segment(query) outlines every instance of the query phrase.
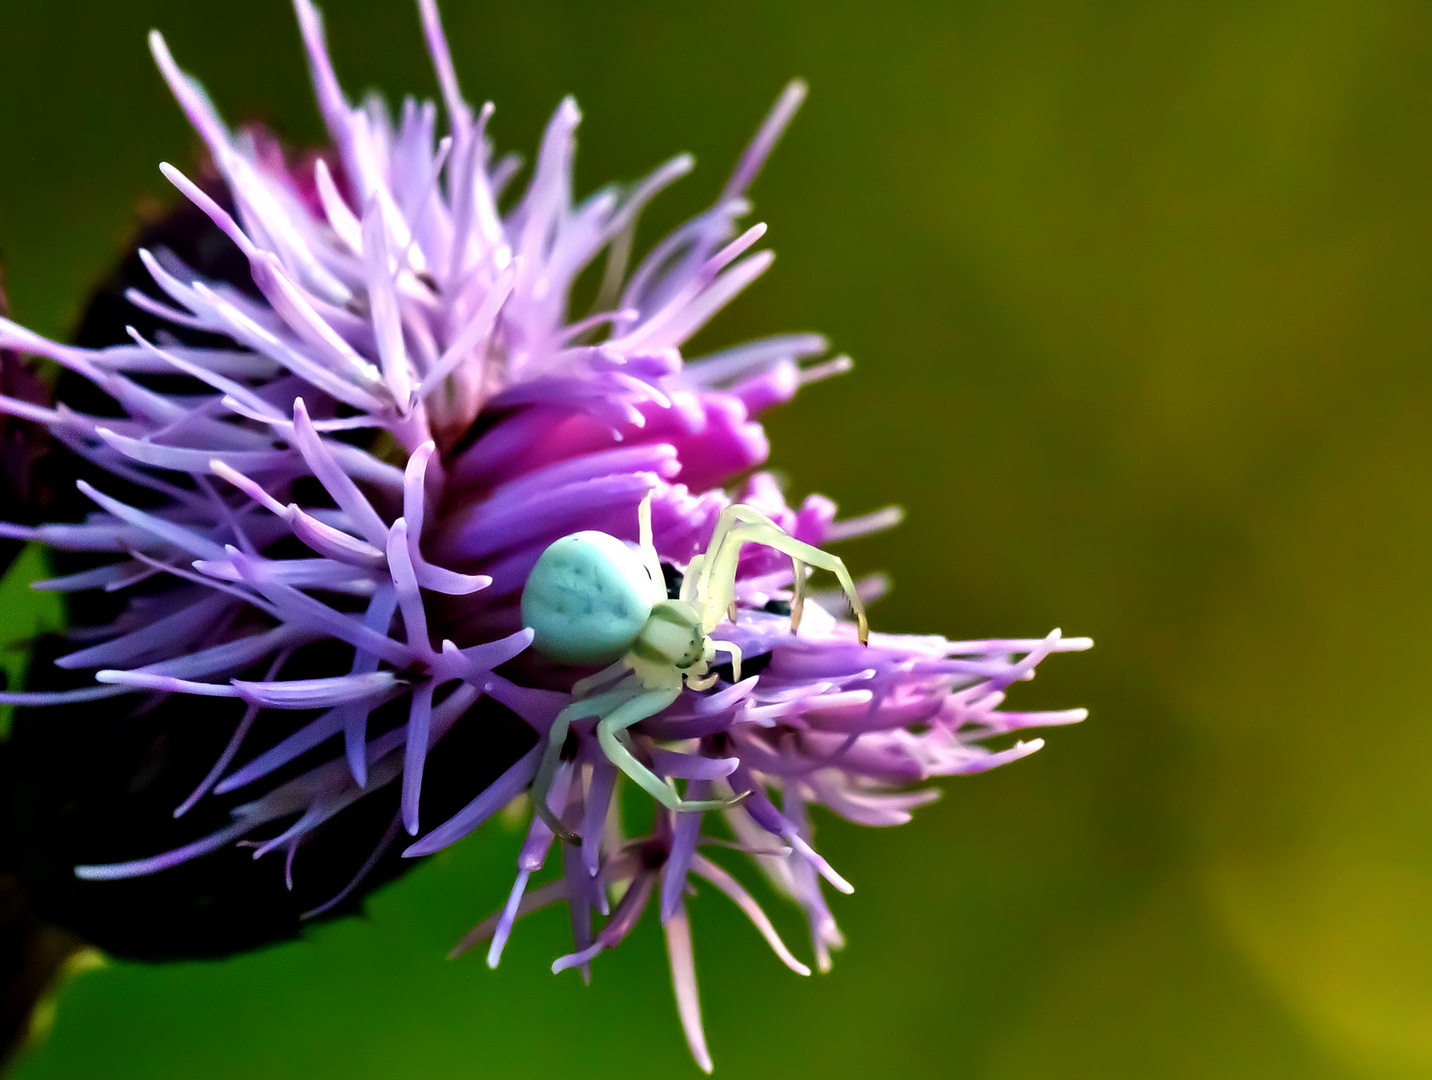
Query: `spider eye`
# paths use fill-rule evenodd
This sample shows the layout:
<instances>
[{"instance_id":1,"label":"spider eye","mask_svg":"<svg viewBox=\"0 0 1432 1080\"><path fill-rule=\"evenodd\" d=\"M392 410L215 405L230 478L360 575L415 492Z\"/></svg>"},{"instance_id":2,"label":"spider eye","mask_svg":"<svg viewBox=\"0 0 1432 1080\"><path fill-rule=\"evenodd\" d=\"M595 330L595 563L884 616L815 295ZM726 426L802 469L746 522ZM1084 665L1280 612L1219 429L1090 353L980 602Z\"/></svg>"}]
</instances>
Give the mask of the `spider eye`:
<instances>
[{"instance_id":1,"label":"spider eye","mask_svg":"<svg viewBox=\"0 0 1432 1080\"><path fill-rule=\"evenodd\" d=\"M534 631L533 647L551 659L570 664L613 663L633 644L650 615L652 585L641 557L619 539L598 531L583 531L558 539L544 551L528 577L520 602L523 624Z\"/></svg>"}]
</instances>

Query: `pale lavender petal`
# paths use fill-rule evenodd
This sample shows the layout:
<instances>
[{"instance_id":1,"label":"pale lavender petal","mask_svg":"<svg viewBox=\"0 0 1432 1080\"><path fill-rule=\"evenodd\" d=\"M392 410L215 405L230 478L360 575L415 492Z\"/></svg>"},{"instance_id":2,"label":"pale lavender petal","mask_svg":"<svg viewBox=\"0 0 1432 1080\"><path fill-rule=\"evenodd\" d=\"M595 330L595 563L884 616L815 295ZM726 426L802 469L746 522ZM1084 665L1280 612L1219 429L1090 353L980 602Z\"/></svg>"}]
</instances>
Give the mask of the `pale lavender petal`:
<instances>
[{"instance_id":1,"label":"pale lavender petal","mask_svg":"<svg viewBox=\"0 0 1432 1080\"><path fill-rule=\"evenodd\" d=\"M388 564L406 629L408 647L419 656L431 658L433 651L429 638L425 607L420 594L417 580L411 561L406 522L400 517L392 526L387 539Z\"/></svg>"},{"instance_id":2,"label":"pale lavender petal","mask_svg":"<svg viewBox=\"0 0 1432 1080\"><path fill-rule=\"evenodd\" d=\"M530 750L470 803L450 819L407 848L403 853L404 857L414 857L433 853L457 841L478 827L525 789L535 775L540 756L540 744Z\"/></svg>"},{"instance_id":3,"label":"pale lavender petal","mask_svg":"<svg viewBox=\"0 0 1432 1080\"><path fill-rule=\"evenodd\" d=\"M560 958L551 965L554 974L572 967L579 967L587 963L600 952L619 944L631 930L642 913L650 897L655 881L655 875L646 872L638 873L614 909L608 921L597 934L595 942L589 948Z\"/></svg>"},{"instance_id":4,"label":"pale lavender petal","mask_svg":"<svg viewBox=\"0 0 1432 1080\"><path fill-rule=\"evenodd\" d=\"M653 769L661 775L707 781L729 776L740 764L740 758L715 758L674 752L656 746L650 753Z\"/></svg>"},{"instance_id":5,"label":"pale lavender petal","mask_svg":"<svg viewBox=\"0 0 1432 1080\"><path fill-rule=\"evenodd\" d=\"M486 678L492 669L514 658L530 646L534 636L532 629L526 628L504 638L466 649L448 651L449 642L444 642L444 654L459 657L462 667L461 677L472 679Z\"/></svg>"},{"instance_id":6,"label":"pale lavender petal","mask_svg":"<svg viewBox=\"0 0 1432 1080\"><path fill-rule=\"evenodd\" d=\"M111 670L101 670L95 673L96 680L102 683L113 684L132 690L144 689L165 693L179 693L197 696L237 698L241 695L234 686L198 682L166 676L133 671Z\"/></svg>"},{"instance_id":7,"label":"pale lavender petal","mask_svg":"<svg viewBox=\"0 0 1432 1080\"><path fill-rule=\"evenodd\" d=\"M26 707L43 707L81 703L98 700L131 692L135 688L119 685L96 686L64 691L43 692L39 691L0 692L0 705L8 705Z\"/></svg>"},{"instance_id":8,"label":"pale lavender petal","mask_svg":"<svg viewBox=\"0 0 1432 1080\"><path fill-rule=\"evenodd\" d=\"M518 913L523 894L532 871L520 868L507 902L495 925L486 961L489 968L496 968Z\"/></svg>"},{"instance_id":9,"label":"pale lavender petal","mask_svg":"<svg viewBox=\"0 0 1432 1080\"><path fill-rule=\"evenodd\" d=\"M265 572L261 563L230 548L228 557L245 581L263 593L289 620L322 634L327 634L371 652L398 667L406 667L413 657L407 647L364 626L355 620L288 586L278 582Z\"/></svg>"},{"instance_id":10,"label":"pale lavender petal","mask_svg":"<svg viewBox=\"0 0 1432 1080\"><path fill-rule=\"evenodd\" d=\"M589 875L579 853L564 845L561 850L562 862L562 881L565 886L573 941L578 951L589 947L593 940L592 927L592 912L597 905L592 901L601 899L594 895L601 890L601 883ZM590 968L583 966L582 973L584 983L590 984Z\"/></svg>"},{"instance_id":11,"label":"pale lavender petal","mask_svg":"<svg viewBox=\"0 0 1432 1080\"><path fill-rule=\"evenodd\" d=\"M733 773L731 781L734 790L751 792L743 805L755 821L774 835L779 836L787 842L839 891L850 894L854 891L853 886L833 869L825 859L816 852L787 818L781 814L764 794L760 786L750 775L748 770L743 765Z\"/></svg>"},{"instance_id":12,"label":"pale lavender petal","mask_svg":"<svg viewBox=\"0 0 1432 1080\"><path fill-rule=\"evenodd\" d=\"M518 857L519 868L535 871L542 868L555 836L545 820L534 814L527 837ZM575 770L572 761L562 761L554 774L547 795L547 804L554 814L560 818L563 814Z\"/></svg>"},{"instance_id":13,"label":"pale lavender petal","mask_svg":"<svg viewBox=\"0 0 1432 1080\"><path fill-rule=\"evenodd\" d=\"M433 685L428 681L413 691L408 724L401 801L403 823L409 835L414 837L419 830L419 803L424 764L427 755L432 713Z\"/></svg>"},{"instance_id":14,"label":"pale lavender petal","mask_svg":"<svg viewBox=\"0 0 1432 1080\"><path fill-rule=\"evenodd\" d=\"M67 669L89 668L142 662L159 653L177 649L194 642L196 629L210 626L234 602L225 595L208 595L170 615L156 619L137 630L96 646L64 655L55 661L57 666ZM204 673L202 667L191 670L193 674Z\"/></svg>"},{"instance_id":15,"label":"pale lavender petal","mask_svg":"<svg viewBox=\"0 0 1432 1080\"><path fill-rule=\"evenodd\" d=\"M665 935L678 1011L690 1050L699 1068L709 1074L713 1071L713 1064L707 1047L701 1019L689 922L684 903L678 901L674 911L664 924Z\"/></svg>"},{"instance_id":16,"label":"pale lavender petal","mask_svg":"<svg viewBox=\"0 0 1432 1080\"><path fill-rule=\"evenodd\" d=\"M743 194L760 169L807 96L808 86L798 78L787 85L742 156L723 190L724 198L733 198Z\"/></svg>"},{"instance_id":17,"label":"pale lavender petal","mask_svg":"<svg viewBox=\"0 0 1432 1080\"><path fill-rule=\"evenodd\" d=\"M242 837L261 822L240 819L200 840L155 857L123 863L75 866L75 876L84 880L112 880L146 875L172 867L225 846Z\"/></svg>"},{"instance_id":18,"label":"pale lavender petal","mask_svg":"<svg viewBox=\"0 0 1432 1080\"><path fill-rule=\"evenodd\" d=\"M380 567L385 560L383 551L313 517L293 503L284 509L283 515L296 537L318 554L360 567Z\"/></svg>"},{"instance_id":19,"label":"pale lavender petal","mask_svg":"<svg viewBox=\"0 0 1432 1080\"><path fill-rule=\"evenodd\" d=\"M372 322L386 384L400 412L406 413L412 392L411 377L404 342L397 296L393 280L387 243L387 229L378 199L374 198L366 206L362 221L365 269Z\"/></svg>"},{"instance_id":20,"label":"pale lavender petal","mask_svg":"<svg viewBox=\"0 0 1432 1080\"><path fill-rule=\"evenodd\" d=\"M251 703L246 709L227 745L209 771L194 790L172 813L175 818L181 817L212 789L229 767L260 712L259 706ZM271 664L266 674L266 678L275 678L291 655L291 650L284 650Z\"/></svg>"},{"instance_id":21,"label":"pale lavender petal","mask_svg":"<svg viewBox=\"0 0 1432 1080\"><path fill-rule=\"evenodd\" d=\"M692 869L731 899L751 921L781 961L795 973L805 976L812 974L810 968L793 956L783 942L768 917L755 900L735 878L718 865L700 854L695 854L692 860Z\"/></svg>"},{"instance_id":22,"label":"pale lavender petal","mask_svg":"<svg viewBox=\"0 0 1432 1080\"><path fill-rule=\"evenodd\" d=\"M676 815L670 850L662 869L661 916L663 922L669 921L681 906L683 895L687 887L687 874L695 855L704 815L692 812ZM684 797L690 800L704 800L710 798L711 784L706 780L697 780L689 784Z\"/></svg>"},{"instance_id":23,"label":"pale lavender petal","mask_svg":"<svg viewBox=\"0 0 1432 1080\"><path fill-rule=\"evenodd\" d=\"M339 733L343 729L346 712L340 708L333 708L219 782L215 788L217 794L226 794L264 777ZM254 707L260 707L256 701Z\"/></svg>"},{"instance_id":24,"label":"pale lavender petal","mask_svg":"<svg viewBox=\"0 0 1432 1080\"><path fill-rule=\"evenodd\" d=\"M199 558L215 559L224 557L224 550L222 546L181 526L151 514L133 508L96 490L88 482L81 480L75 484L81 492L119 519L151 533L157 537ZM202 468L207 472L208 465L207 460Z\"/></svg>"},{"instance_id":25,"label":"pale lavender petal","mask_svg":"<svg viewBox=\"0 0 1432 1080\"><path fill-rule=\"evenodd\" d=\"M589 877L595 877L598 873L600 862L600 843L617 778L617 768L604 758L593 763L590 786L586 797L582 825L581 862ZM586 948L586 942L578 946Z\"/></svg>"},{"instance_id":26,"label":"pale lavender petal","mask_svg":"<svg viewBox=\"0 0 1432 1080\"><path fill-rule=\"evenodd\" d=\"M526 890L515 912L517 918L569 898L566 880L557 879L531 890ZM448 955L448 959L454 959L470 949L490 939L497 928L499 921L505 913L504 908L478 923L453 946Z\"/></svg>"},{"instance_id":27,"label":"pale lavender petal","mask_svg":"<svg viewBox=\"0 0 1432 1080\"><path fill-rule=\"evenodd\" d=\"M381 549L387 542L388 528L313 428L303 398L297 398L293 403L293 424L296 446L315 475L369 543Z\"/></svg>"}]
</instances>

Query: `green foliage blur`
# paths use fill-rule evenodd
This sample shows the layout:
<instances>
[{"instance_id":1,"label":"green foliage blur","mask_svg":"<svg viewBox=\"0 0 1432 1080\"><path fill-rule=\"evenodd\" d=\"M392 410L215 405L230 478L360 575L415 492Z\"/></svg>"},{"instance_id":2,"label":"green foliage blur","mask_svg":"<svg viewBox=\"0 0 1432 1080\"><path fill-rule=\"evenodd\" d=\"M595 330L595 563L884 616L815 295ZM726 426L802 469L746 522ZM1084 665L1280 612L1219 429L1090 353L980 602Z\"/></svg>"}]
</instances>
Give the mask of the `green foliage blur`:
<instances>
[{"instance_id":1,"label":"green foliage blur","mask_svg":"<svg viewBox=\"0 0 1432 1080\"><path fill-rule=\"evenodd\" d=\"M787 2L569 4L448 1L444 12L467 96L495 100L498 145L532 152L546 116L567 91L584 107L579 187L635 177L679 149L695 151L700 167L645 220L646 242L706 202L786 79L808 78L812 99L753 193L779 257L773 271L704 335L704 345L785 329L822 329L858 366L768 419L778 466L796 495L823 490L854 514L898 501L910 514L899 531L842 550L858 572L889 570L895 591L871 613L877 628L965 637L1092 634L1094 653L1053 659L1011 696L1014 708L1088 705L1092 717L1013 768L947 783L945 799L904 828L878 832L824 820L819 844L858 892L833 904L850 944L827 977L790 976L725 900L705 889L692 904L701 989L718 1077L1397 1079L1432 1075L1432 203L1432 6L1398 0ZM520 1078L696 1075L681 1038L655 919L594 965L594 986L546 970L568 939L560 908L524 921L497 972L445 949L507 895L520 834L497 822L372 899L369 917L320 928L308 940L222 963L111 967L79 976L63 993L50 1037L23 1062L19 1077ZM16 317L61 336L147 206L174 199L156 163L192 163L197 147L148 62L143 33L157 25L231 119L263 119L297 146L321 138L291 14L282 0L0 1L0 244ZM406 0L329 0L330 39L347 88L435 94L413 9ZM808 954L794 910L772 908L787 941ZM0 614L6 628L33 618L14 600Z\"/></svg>"}]
</instances>

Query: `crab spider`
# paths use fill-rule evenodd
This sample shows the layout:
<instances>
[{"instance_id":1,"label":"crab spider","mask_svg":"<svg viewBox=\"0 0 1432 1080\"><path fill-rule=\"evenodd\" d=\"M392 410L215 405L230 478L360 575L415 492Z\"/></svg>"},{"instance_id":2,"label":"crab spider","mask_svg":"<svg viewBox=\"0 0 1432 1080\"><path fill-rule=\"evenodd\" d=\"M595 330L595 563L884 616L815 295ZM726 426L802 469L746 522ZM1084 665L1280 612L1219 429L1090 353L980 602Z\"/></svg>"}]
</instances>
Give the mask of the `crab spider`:
<instances>
[{"instance_id":1,"label":"crab spider","mask_svg":"<svg viewBox=\"0 0 1432 1080\"><path fill-rule=\"evenodd\" d=\"M673 811L701 811L730 805L732 800L686 800L635 756L627 729L672 705L685 687L705 691L719 678L710 668L718 651L730 655L735 680L740 678L741 652L735 644L711 639L710 633L727 615L735 621L735 575L742 545L759 543L791 556L795 570L790 632L797 631L803 606L807 565L835 573L856 614L860 642L868 641L865 608L841 559L793 538L756 508L740 503L722 510L705 554L693 557L683 578L679 599L669 600L658 555L653 545L649 493L639 507L639 550L605 533L587 530L558 539L544 551L528 577L521 599L522 623L534 632L533 648L551 659L570 664L608 664L600 671L574 684L573 701L556 716L533 786L534 809L559 837L577 839L558 819L546 801L572 721L595 717L598 742L608 759L659 802Z\"/></svg>"}]
</instances>

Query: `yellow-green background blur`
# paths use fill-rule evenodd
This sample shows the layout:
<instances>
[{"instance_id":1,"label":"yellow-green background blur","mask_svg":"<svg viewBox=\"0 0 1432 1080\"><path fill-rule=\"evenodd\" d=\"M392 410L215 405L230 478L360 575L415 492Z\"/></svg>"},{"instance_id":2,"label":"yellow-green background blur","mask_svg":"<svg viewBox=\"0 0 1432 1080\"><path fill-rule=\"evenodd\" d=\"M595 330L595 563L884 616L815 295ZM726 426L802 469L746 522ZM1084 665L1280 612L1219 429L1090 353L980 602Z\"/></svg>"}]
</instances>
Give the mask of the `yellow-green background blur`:
<instances>
[{"instance_id":1,"label":"yellow-green background blur","mask_svg":"<svg viewBox=\"0 0 1432 1080\"><path fill-rule=\"evenodd\" d=\"M901 502L908 524L843 552L859 572L889 569L896 591L872 612L877 627L965 637L1090 633L1095 652L1049 661L1015 706L1089 706L1082 728L1056 730L1042 754L992 775L948 782L946 798L907 827L879 832L825 821L819 844L858 892L833 904L850 944L827 977L790 976L725 900L704 891L693 907L701 988L718 1077L1332 1078L1432 1076L1432 175L1432 6L1410 2L1089 2L579 4L449 1L444 12L467 96L497 101L496 141L529 153L562 93L584 106L578 188L636 176L677 150L694 150L700 167L646 219L645 240L711 199L743 143L788 77L807 77L812 98L753 194L779 256L774 269L702 338L711 345L784 329L821 329L859 366L768 419L791 492L826 491L852 513ZM520 836L497 823L375 896L368 917L321 928L307 940L227 962L90 971L67 988L50 1037L18 1071L24 1077L520 1078L690 1076L654 918L595 966L593 987L546 970L568 933L560 908L523 923L498 970L442 958L449 944L506 896ZM291 14L281 0L0 3L0 241L17 318L62 335L149 201L172 199L157 161L193 162L196 145L148 62L143 33L158 25L231 119L265 119L296 144L320 138ZM330 39L347 89L435 93L408 0L330 1ZM777 925L806 954L798 919L783 908Z\"/></svg>"}]
</instances>

